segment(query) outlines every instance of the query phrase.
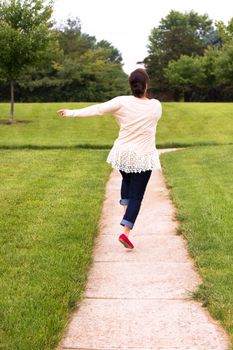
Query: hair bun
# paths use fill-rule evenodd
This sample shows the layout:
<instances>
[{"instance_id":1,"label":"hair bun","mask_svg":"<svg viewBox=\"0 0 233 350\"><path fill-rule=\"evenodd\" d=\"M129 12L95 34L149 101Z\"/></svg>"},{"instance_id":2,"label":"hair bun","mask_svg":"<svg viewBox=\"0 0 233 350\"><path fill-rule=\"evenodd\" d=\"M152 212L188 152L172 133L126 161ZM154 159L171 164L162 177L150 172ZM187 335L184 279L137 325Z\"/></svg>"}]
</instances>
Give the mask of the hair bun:
<instances>
[{"instance_id":1,"label":"hair bun","mask_svg":"<svg viewBox=\"0 0 233 350\"><path fill-rule=\"evenodd\" d=\"M147 86L149 83L149 78L145 70L140 69L136 69L135 71L130 74L129 81L131 89L132 92L135 97L142 97L145 93Z\"/></svg>"}]
</instances>

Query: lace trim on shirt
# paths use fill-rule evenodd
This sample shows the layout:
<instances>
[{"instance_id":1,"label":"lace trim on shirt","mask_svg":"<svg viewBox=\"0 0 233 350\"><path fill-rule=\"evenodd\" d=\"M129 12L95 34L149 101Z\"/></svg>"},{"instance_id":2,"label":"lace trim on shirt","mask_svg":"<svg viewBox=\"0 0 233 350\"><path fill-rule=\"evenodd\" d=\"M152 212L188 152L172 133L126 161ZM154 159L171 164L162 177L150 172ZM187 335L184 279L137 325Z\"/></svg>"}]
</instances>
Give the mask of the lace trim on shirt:
<instances>
[{"instance_id":1,"label":"lace trim on shirt","mask_svg":"<svg viewBox=\"0 0 233 350\"><path fill-rule=\"evenodd\" d=\"M109 154L107 160L108 163L112 164L112 167L127 173L138 173L149 170L156 169L161 169L161 166L157 150L149 153L145 153L145 154L129 150L125 151L117 150L112 149Z\"/></svg>"}]
</instances>

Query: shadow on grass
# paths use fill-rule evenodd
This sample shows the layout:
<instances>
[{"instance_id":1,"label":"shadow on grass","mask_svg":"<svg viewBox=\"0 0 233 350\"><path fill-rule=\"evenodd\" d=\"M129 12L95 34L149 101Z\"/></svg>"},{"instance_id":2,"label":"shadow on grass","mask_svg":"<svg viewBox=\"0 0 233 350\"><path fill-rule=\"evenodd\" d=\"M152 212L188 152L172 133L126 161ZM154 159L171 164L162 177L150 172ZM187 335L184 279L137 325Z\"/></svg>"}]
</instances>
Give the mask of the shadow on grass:
<instances>
[{"instance_id":1,"label":"shadow on grass","mask_svg":"<svg viewBox=\"0 0 233 350\"><path fill-rule=\"evenodd\" d=\"M6 145L0 145L0 150L55 150L70 149L70 150L74 149L105 150L109 150L112 148L113 144L96 144L96 145L85 143L87 144L65 145L38 145L28 144L16 145L12 144ZM176 148L181 148L201 146L218 146L229 145L233 144L233 143L226 143L226 144L214 142L207 142L185 143L175 142L171 142L169 143L157 144L157 149Z\"/></svg>"},{"instance_id":2,"label":"shadow on grass","mask_svg":"<svg viewBox=\"0 0 233 350\"><path fill-rule=\"evenodd\" d=\"M54 150L65 149L63 150L70 149L68 150L77 149L81 149L100 150L110 150L112 146L110 145L95 145L87 144L67 145L33 145L30 144L26 145L0 145L0 150Z\"/></svg>"},{"instance_id":3,"label":"shadow on grass","mask_svg":"<svg viewBox=\"0 0 233 350\"><path fill-rule=\"evenodd\" d=\"M185 148L189 147L212 146L220 146L233 144L233 143L221 143L214 141L206 141L208 142L202 141L198 141L196 142L189 142L191 143L186 142L182 143L183 142L170 142L160 143L158 142L156 147L158 148L156 149L160 149L165 148L163 149L170 148Z\"/></svg>"},{"instance_id":4,"label":"shadow on grass","mask_svg":"<svg viewBox=\"0 0 233 350\"><path fill-rule=\"evenodd\" d=\"M12 121L6 120L1 120L0 123L0 125L7 125L9 126L19 124L28 124L33 122L29 120L16 120L18 121L14 120Z\"/></svg>"}]
</instances>

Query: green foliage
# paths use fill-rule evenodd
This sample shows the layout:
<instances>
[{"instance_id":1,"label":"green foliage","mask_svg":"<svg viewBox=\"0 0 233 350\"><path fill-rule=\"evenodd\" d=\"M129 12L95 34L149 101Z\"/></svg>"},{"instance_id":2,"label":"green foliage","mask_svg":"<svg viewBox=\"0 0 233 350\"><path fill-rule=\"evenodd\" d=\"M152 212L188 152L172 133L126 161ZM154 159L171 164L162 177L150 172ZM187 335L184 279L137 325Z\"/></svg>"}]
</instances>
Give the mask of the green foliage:
<instances>
[{"instance_id":1,"label":"green foliage","mask_svg":"<svg viewBox=\"0 0 233 350\"><path fill-rule=\"evenodd\" d=\"M38 66L34 69L27 70L19 83L21 88L21 94L17 97L23 101L27 100L32 101L104 101L119 95L128 94L128 78L122 68L122 58L120 52L111 44L108 41L102 40L98 42L95 37L82 32L80 22L78 18L72 20L68 19L66 23L56 29L56 33L59 40L60 47L63 53L51 66L45 65Z\"/></svg>"},{"instance_id":2,"label":"green foliage","mask_svg":"<svg viewBox=\"0 0 233 350\"><path fill-rule=\"evenodd\" d=\"M0 19L0 94L2 100L8 100L9 96L5 81L12 81L12 88L14 83L16 100L22 101L103 101L119 95L129 94L128 79L122 68L122 55L112 44L105 40L97 41L95 37L82 32L79 18L69 19L62 25L54 27L50 19L53 10L52 3L39 0L12 0L1 2Z\"/></svg>"},{"instance_id":3,"label":"green foliage","mask_svg":"<svg viewBox=\"0 0 233 350\"><path fill-rule=\"evenodd\" d=\"M233 80L233 40L232 42L226 43L223 47L221 51L221 54L217 57L216 61L216 65L215 69L218 83L220 85L231 85Z\"/></svg>"},{"instance_id":4,"label":"green foliage","mask_svg":"<svg viewBox=\"0 0 233 350\"><path fill-rule=\"evenodd\" d=\"M203 67L200 61L194 57L182 55L178 61L170 61L167 68L165 70L165 75L175 88L183 89L181 90L185 91L190 90L194 87L200 86L204 80L204 76Z\"/></svg>"},{"instance_id":5,"label":"green foliage","mask_svg":"<svg viewBox=\"0 0 233 350\"><path fill-rule=\"evenodd\" d=\"M0 2L0 72L6 80L10 82L11 100L10 121L13 122L14 114L14 92L15 82L23 71L28 67L35 65L43 60L47 62L53 56L56 51L56 39L53 32L49 29L52 27L51 17L52 13L52 3L44 0L4 0Z\"/></svg>"},{"instance_id":6,"label":"green foliage","mask_svg":"<svg viewBox=\"0 0 233 350\"><path fill-rule=\"evenodd\" d=\"M218 30L218 36L223 44L226 43L232 42L233 40L233 16L226 26L222 21L216 21L216 26Z\"/></svg>"},{"instance_id":7,"label":"green foliage","mask_svg":"<svg viewBox=\"0 0 233 350\"><path fill-rule=\"evenodd\" d=\"M209 19L207 15L199 15L193 11L184 14L176 11L171 11L165 18L161 19L159 26L157 28L153 28L149 37L148 50L149 54L145 61L146 66L150 76L152 89L163 90L168 88L168 83L163 71L171 60L175 60L179 59L181 55L186 55L191 56L196 54L198 55L202 55L205 49L211 41L214 31L212 20Z\"/></svg>"},{"instance_id":8,"label":"green foliage","mask_svg":"<svg viewBox=\"0 0 233 350\"><path fill-rule=\"evenodd\" d=\"M4 74L8 80L15 80L26 66L32 65L46 57L52 46L50 46L53 36L50 30L52 23L50 19L52 14L52 6L50 2L46 7L43 0L12 0L8 1L0 1L0 67Z\"/></svg>"},{"instance_id":9,"label":"green foliage","mask_svg":"<svg viewBox=\"0 0 233 350\"><path fill-rule=\"evenodd\" d=\"M103 49L107 54L108 51L108 62L114 63L117 64L121 64L122 62L122 57L119 51L112 45L107 41L105 40L100 40L96 45L97 50L99 48Z\"/></svg>"},{"instance_id":10,"label":"green foliage","mask_svg":"<svg viewBox=\"0 0 233 350\"><path fill-rule=\"evenodd\" d=\"M158 27L153 29L150 36L148 45L149 55L145 60L146 66L151 77L151 88L152 92L164 91L172 94L175 99L189 101L233 101L232 76L232 55L233 41L232 37L233 29L233 19L231 19L227 25L220 21L216 22L216 27L214 27L212 21L205 15L201 16L194 12L187 13L183 14L176 11L171 11L169 15L161 21Z\"/></svg>"},{"instance_id":11,"label":"green foliage","mask_svg":"<svg viewBox=\"0 0 233 350\"><path fill-rule=\"evenodd\" d=\"M222 95L226 99L232 100L233 94L232 84L233 76L233 43L228 42L220 48L214 47L210 47L205 51L204 56L188 57L190 56L181 56L179 60L175 61L170 61L167 68L163 69L167 78L174 88L183 92L188 91L193 94L197 91L202 91L202 95L206 94L210 98L212 93L212 95L215 100L220 99ZM218 94L218 97L215 95Z\"/></svg>"},{"instance_id":12,"label":"green foliage","mask_svg":"<svg viewBox=\"0 0 233 350\"><path fill-rule=\"evenodd\" d=\"M128 77L122 69L122 57L120 51L109 42L103 39L98 42L95 37L83 32L79 18L68 18L64 24L53 27L50 19L52 11L52 3L39 0L16 0L0 1L0 92L1 100L9 100L6 82L10 80L12 88L15 79L17 79L15 96L18 101L80 101L101 102L119 95L129 95ZM150 95L157 97L161 100L168 99L191 101L232 101L233 97L232 78L232 47L233 19L226 25L220 21L216 22L215 27L207 15L200 15L196 12L182 13L172 10L166 17L161 19L159 26L152 29L148 45L149 54L144 61L151 80Z\"/></svg>"},{"instance_id":13,"label":"green foliage","mask_svg":"<svg viewBox=\"0 0 233 350\"><path fill-rule=\"evenodd\" d=\"M218 47L214 46L216 47L209 47L209 48L205 50L205 52L203 56L199 58L196 57L196 61L198 60L203 68L204 74L205 75L202 84L196 84L199 89L201 85L205 85L206 88L213 88L215 87L217 82L216 79L216 73L215 71L217 63L217 60L221 52Z\"/></svg>"},{"instance_id":14,"label":"green foliage","mask_svg":"<svg viewBox=\"0 0 233 350\"><path fill-rule=\"evenodd\" d=\"M177 59L182 54L192 55L193 54L201 54L206 44L203 39L213 32L212 22L207 15L199 15L193 11L184 14L177 11L171 11L166 17L161 19L160 24L158 28L154 28L149 39L151 39L151 44L149 44L149 53L154 54L159 50L166 52L166 56L172 55L172 59Z\"/></svg>"},{"instance_id":15,"label":"green foliage","mask_svg":"<svg viewBox=\"0 0 233 350\"><path fill-rule=\"evenodd\" d=\"M70 57L74 57L78 55L83 55L88 50L94 49L96 42L96 38L85 33L82 33L81 27L81 23L79 18L72 19L68 18L64 24L57 28L57 34L58 32L60 46L63 51L65 55L69 55Z\"/></svg>"}]
</instances>

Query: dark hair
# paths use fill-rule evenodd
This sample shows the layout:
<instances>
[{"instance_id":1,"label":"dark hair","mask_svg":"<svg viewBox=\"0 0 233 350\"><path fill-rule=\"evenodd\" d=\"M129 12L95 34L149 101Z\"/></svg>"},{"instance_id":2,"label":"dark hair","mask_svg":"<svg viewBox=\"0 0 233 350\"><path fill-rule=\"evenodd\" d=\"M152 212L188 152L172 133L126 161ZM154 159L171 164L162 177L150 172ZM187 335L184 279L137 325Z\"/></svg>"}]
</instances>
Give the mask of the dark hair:
<instances>
[{"instance_id":1,"label":"dark hair","mask_svg":"<svg viewBox=\"0 0 233 350\"><path fill-rule=\"evenodd\" d=\"M129 83L131 88L132 94L136 97L140 97L144 96L146 89L146 88L149 83L149 78L147 73L145 69L139 68L138 68L131 73L129 77Z\"/></svg>"}]
</instances>

